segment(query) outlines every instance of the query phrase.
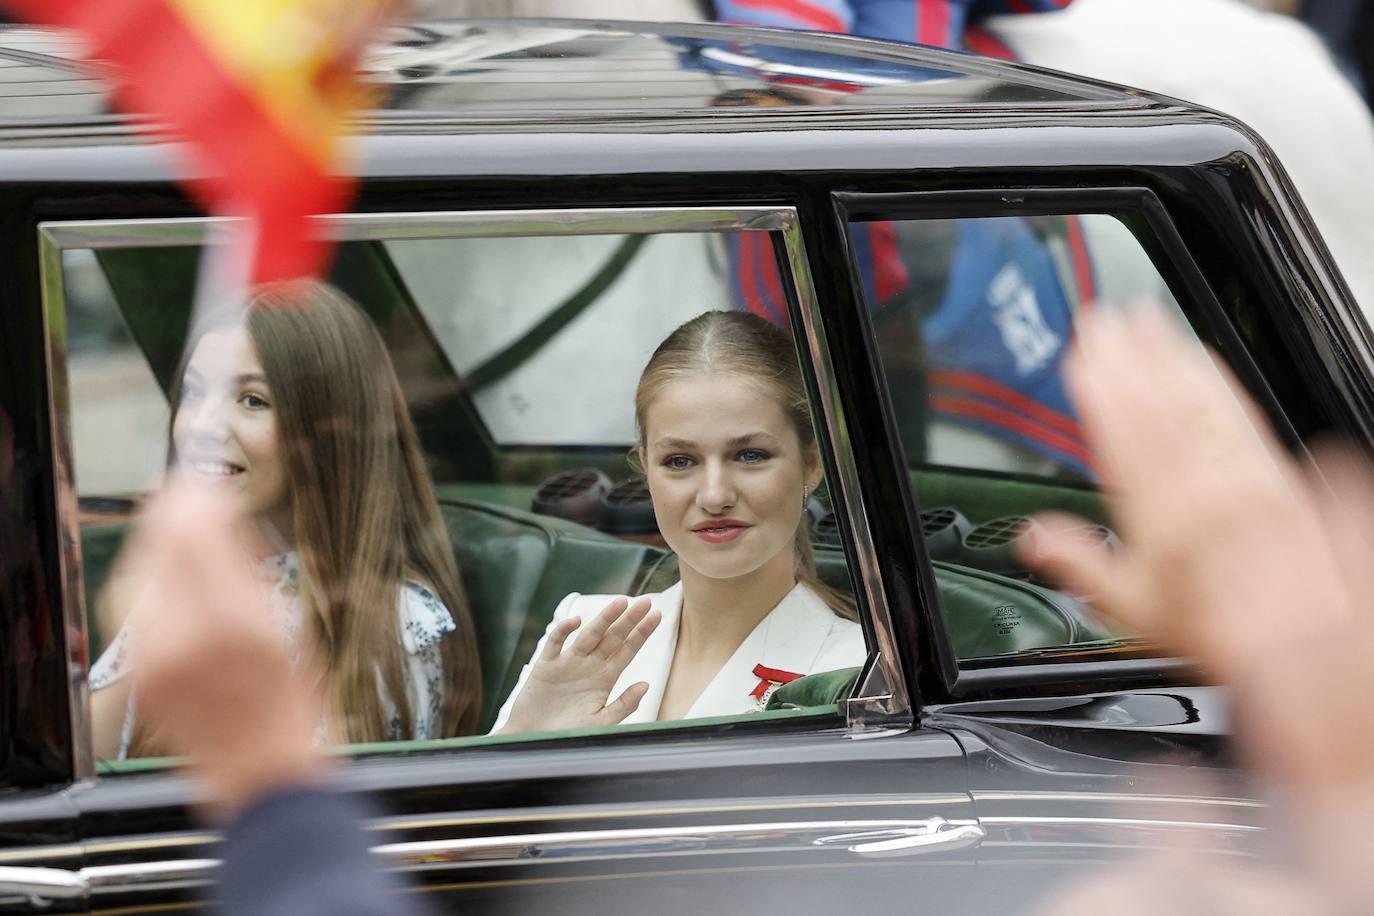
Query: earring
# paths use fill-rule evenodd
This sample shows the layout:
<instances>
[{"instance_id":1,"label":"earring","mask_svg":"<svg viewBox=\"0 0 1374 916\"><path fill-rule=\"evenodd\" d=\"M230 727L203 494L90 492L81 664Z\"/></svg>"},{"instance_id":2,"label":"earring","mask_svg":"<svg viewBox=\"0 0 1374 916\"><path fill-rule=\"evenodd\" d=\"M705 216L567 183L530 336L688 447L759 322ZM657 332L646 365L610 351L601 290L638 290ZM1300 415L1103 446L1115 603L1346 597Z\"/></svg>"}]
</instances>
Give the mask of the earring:
<instances>
[{"instance_id":1,"label":"earring","mask_svg":"<svg viewBox=\"0 0 1374 916\"><path fill-rule=\"evenodd\" d=\"M802 506L804 510L807 504L808 494L808 488L803 484L802 493Z\"/></svg>"}]
</instances>

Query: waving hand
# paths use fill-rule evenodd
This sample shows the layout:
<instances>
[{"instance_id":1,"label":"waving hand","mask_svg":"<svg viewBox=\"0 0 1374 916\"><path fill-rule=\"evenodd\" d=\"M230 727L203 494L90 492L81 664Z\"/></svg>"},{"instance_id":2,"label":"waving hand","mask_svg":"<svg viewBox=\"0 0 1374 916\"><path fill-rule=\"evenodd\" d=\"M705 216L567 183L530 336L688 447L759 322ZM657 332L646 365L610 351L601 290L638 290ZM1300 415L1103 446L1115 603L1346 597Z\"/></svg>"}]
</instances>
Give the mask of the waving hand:
<instances>
[{"instance_id":1,"label":"waving hand","mask_svg":"<svg viewBox=\"0 0 1374 916\"><path fill-rule=\"evenodd\" d=\"M651 609L651 600L645 596L631 601L622 597L613 600L583 628L581 617L567 618L550 628L502 732L537 731L615 725L636 710L649 686L644 681L631 685L612 701L610 694L618 678L660 622L662 614Z\"/></svg>"}]
</instances>

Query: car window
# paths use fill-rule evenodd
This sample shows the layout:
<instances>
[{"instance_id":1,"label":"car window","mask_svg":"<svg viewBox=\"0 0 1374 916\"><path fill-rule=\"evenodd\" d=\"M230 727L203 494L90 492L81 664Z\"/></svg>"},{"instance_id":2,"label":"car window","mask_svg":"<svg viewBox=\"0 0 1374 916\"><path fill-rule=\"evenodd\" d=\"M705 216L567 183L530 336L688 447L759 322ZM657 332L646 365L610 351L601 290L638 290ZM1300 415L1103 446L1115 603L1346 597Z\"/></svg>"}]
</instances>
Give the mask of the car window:
<instances>
[{"instance_id":1,"label":"car window","mask_svg":"<svg viewBox=\"0 0 1374 916\"><path fill-rule=\"evenodd\" d=\"M1091 595L1070 595L1037 578L1018 561L1016 547L1035 524L1031 516L1042 511L1069 512L1084 519L1083 537L1113 549L1119 545L1099 493L1100 471L1061 379L1061 364L1073 340L1075 321L1088 311L1152 303L1169 311L1187 329L1189 321L1134 230L1117 215L1094 213L869 221L852 223L854 253L920 515L921 530L937 579L962 580L965 589L938 589L945 629L960 661L981 666L1031 650L1112 645L1130 638L1091 612Z\"/></svg>"},{"instance_id":2,"label":"car window","mask_svg":"<svg viewBox=\"0 0 1374 916\"><path fill-rule=\"evenodd\" d=\"M338 674L318 737L371 750L416 746L414 742L507 740L524 732L595 731L602 723L511 716L508 700L526 691L527 666L553 619L593 617L615 595L649 595L669 626L681 626L683 568L720 578L784 567L790 590L754 625L718 677L678 692L665 682L677 630L662 629L623 677L645 680L664 723L645 705L623 727L633 730L715 722L723 716L817 714L851 693L867 654L847 557L820 453L828 441L819 409L803 408L809 372L786 316L793 279L780 273L774 233L762 231L603 232L399 237L394 225L383 240L354 229L338 249L330 282L302 299L255 300L251 308L193 315L199 235L114 246L48 232L61 251L61 276L48 278L50 305L64 317L97 755L114 771L162 750L137 724L137 698L127 686L139 586L121 578L117 557L139 503L174 469L233 488L243 496L263 538L258 560L293 656L301 660L358 652L378 661L360 674ZM676 349L639 405L651 439L638 451L636 394L647 363L674 329L692 320L703 329ZM366 523L384 502L414 524L396 544L368 541ZM405 575L368 593L360 570L398 554ZM761 373L756 354L766 345L783 369ZM395 616L348 614L394 601ZM779 376L792 379L792 401L782 397ZM349 626L371 632L346 643Z\"/></svg>"}]
</instances>

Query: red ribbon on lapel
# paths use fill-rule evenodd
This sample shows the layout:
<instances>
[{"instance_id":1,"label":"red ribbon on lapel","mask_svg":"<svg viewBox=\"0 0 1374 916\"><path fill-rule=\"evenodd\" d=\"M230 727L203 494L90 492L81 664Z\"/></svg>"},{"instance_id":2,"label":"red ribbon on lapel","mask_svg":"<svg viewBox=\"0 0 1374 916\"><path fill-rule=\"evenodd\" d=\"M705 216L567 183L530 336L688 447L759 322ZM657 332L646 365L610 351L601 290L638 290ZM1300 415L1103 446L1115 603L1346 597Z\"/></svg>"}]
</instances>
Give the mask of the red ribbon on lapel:
<instances>
[{"instance_id":1,"label":"red ribbon on lapel","mask_svg":"<svg viewBox=\"0 0 1374 916\"><path fill-rule=\"evenodd\" d=\"M801 678L803 674L776 669L768 668L761 664L757 664L751 672L760 678L760 682L751 693L751 696L757 700L762 698L770 685L782 685Z\"/></svg>"}]
</instances>

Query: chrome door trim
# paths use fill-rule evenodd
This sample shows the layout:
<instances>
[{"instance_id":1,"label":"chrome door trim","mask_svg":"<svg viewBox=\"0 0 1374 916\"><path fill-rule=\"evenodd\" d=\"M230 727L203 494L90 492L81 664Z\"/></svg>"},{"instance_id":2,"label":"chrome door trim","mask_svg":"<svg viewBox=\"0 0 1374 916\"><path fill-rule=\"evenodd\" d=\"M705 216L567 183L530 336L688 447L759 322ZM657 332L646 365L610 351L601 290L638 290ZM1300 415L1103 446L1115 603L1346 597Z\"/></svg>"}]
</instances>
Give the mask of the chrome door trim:
<instances>
[{"instance_id":1,"label":"chrome door trim","mask_svg":"<svg viewBox=\"0 0 1374 916\"><path fill-rule=\"evenodd\" d=\"M53 868L21 867L0 866L0 905L15 903L26 903L36 908L42 908L57 900L83 899L87 893L88 884L79 872Z\"/></svg>"},{"instance_id":2,"label":"chrome door trim","mask_svg":"<svg viewBox=\"0 0 1374 916\"><path fill-rule=\"evenodd\" d=\"M1089 802L1116 805L1142 805L1164 806L1177 805L1231 807L1257 809L1266 809L1270 806L1264 801L1241 797L1169 795L1157 794L1104 793L1092 792L978 790L974 792L975 803L1030 802L1040 803L1047 802Z\"/></svg>"},{"instance_id":3,"label":"chrome door trim","mask_svg":"<svg viewBox=\"0 0 1374 916\"><path fill-rule=\"evenodd\" d=\"M61 605L64 623L66 665L68 680L68 712L72 738L72 765L74 781L93 777L95 768L88 685L89 661L86 657L87 610L85 606L84 576L75 475L70 385L67 370L67 317L61 249L43 243L40 227L39 267L45 366L50 423L49 434L54 471L57 506L57 535L56 554L58 558Z\"/></svg>"},{"instance_id":4,"label":"chrome door trim","mask_svg":"<svg viewBox=\"0 0 1374 916\"><path fill-rule=\"evenodd\" d=\"M467 838L377 845L370 850L382 866L396 871L410 872L559 863L618 861L630 858L685 857L704 855L847 851L863 857L960 852L978 844L984 835L976 820L936 817L907 820L847 820L715 825L688 827L574 831ZM192 888L214 882L222 861L204 858L87 867L79 870L17 867L0 868L0 901L8 896L56 900L144 891Z\"/></svg>"},{"instance_id":5,"label":"chrome door trim","mask_svg":"<svg viewBox=\"0 0 1374 916\"><path fill-rule=\"evenodd\" d=\"M1036 826L1067 826L1160 829L1195 829L1257 833L1265 831L1263 826L1218 822L1177 820L1167 819L1101 817L1087 816L993 816L980 817L979 823L988 828Z\"/></svg>"},{"instance_id":6,"label":"chrome door trim","mask_svg":"<svg viewBox=\"0 0 1374 916\"><path fill-rule=\"evenodd\" d=\"M1177 850L1181 846L1197 853L1250 857L1262 854L1264 826L1213 820L1050 815L1046 816L991 816L979 818L979 823L986 833L981 847L994 856L996 850L1096 849L1118 854L1125 850Z\"/></svg>"},{"instance_id":7,"label":"chrome door trim","mask_svg":"<svg viewBox=\"0 0 1374 916\"><path fill-rule=\"evenodd\" d=\"M312 222L320 236L337 242L613 234L703 233L739 231L776 231L797 225L796 208L758 206L754 207L654 207L342 213L313 217ZM59 249L86 248L170 247L200 244L214 232L228 228L237 221L222 217L190 217L182 218L46 221L38 225L40 237Z\"/></svg>"},{"instance_id":8,"label":"chrome door trim","mask_svg":"<svg viewBox=\"0 0 1374 916\"><path fill-rule=\"evenodd\" d=\"M824 817L838 809L858 813L856 809L881 808L924 821L931 819L921 813L932 810L954 810L968 805L969 797L961 793L916 795L885 794L867 797L809 796L783 800L756 798L637 807L633 805L561 806L521 812L434 813L391 816L372 819L363 828L370 834L404 831L440 831L461 829L469 833L519 830L528 823L551 824L569 822L588 824L598 821L643 821L652 818ZM20 865L64 859L97 862L109 856L151 858L155 855L172 855L177 851L210 846L223 840L219 834L207 831L181 831L88 839L80 844L59 844L0 849L0 865Z\"/></svg>"},{"instance_id":9,"label":"chrome door trim","mask_svg":"<svg viewBox=\"0 0 1374 916\"><path fill-rule=\"evenodd\" d=\"M844 845L849 851L868 858L905 857L933 852L953 852L977 847L986 838L986 833L976 820L951 821L939 817L931 819L925 829L911 829L905 828L860 832L829 837L816 841L817 845Z\"/></svg>"},{"instance_id":10,"label":"chrome door trim","mask_svg":"<svg viewBox=\"0 0 1374 916\"><path fill-rule=\"evenodd\" d=\"M807 352L820 389L819 414L840 472L837 507L846 513L853 536L856 591L871 614L876 641L874 666L845 709L847 724L856 731L883 723L910 724L910 702L896 652L890 612L880 580L875 549L859 496L859 482L849 443L849 429L839 409L838 392L795 207L785 206L747 206L743 207L658 207L346 213L317 217L314 222L322 235L340 241L610 234L697 233L755 231L780 233L800 305ZM58 475L58 518L64 544L58 543L70 674L70 716L73 738L73 770L76 781L95 778L87 678L92 660L84 657L88 610L85 606L72 437L72 408L67 374L66 307L63 285L62 250L77 248L165 247L198 244L233 221L225 218L185 218L43 221L38 230L52 444Z\"/></svg>"},{"instance_id":11,"label":"chrome door trim","mask_svg":"<svg viewBox=\"0 0 1374 916\"><path fill-rule=\"evenodd\" d=\"M911 701L900 665L892 617L867 516L860 495L860 483L851 448L851 431L840 407L840 397L820 307L814 288L799 224L781 230L787 260L793 274L803 328L817 382L825 428L839 472L839 507L844 511L853 534L854 561L858 568L856 595L861 591L873 622L877 653L872 667L845 709L850 728L876 728L897 718L907 725L912 721Z\"/></svg>"},{"instance_id":12,"label":"chrome door trim","mask_svg":"<svg viewBox=\"0 0 1374 916\"><path fill-rule=\"evenodd\" d=\"M952 821L936 817L922 820L854 820L770 823L666 828L636 828L470 838L390 844L372 847L391 867L411 871L533 864L552 862L588 862L639 858L836 849L837 845L860 855L863 844L911 836L932 837L950 828L977 827L975 820ZM930 846L929 852L939 851L939 846Z\"/></svg>"},{"instance_id":13,"label":"chrome door trim","mask_svg":"<svg viewBox=\"0 0 1374 916\"><path fill-rule=\"evenodd\" d=\"M222 863L219 859L199 859L172 860L81 868L78 873L85 881L91 894L177 889L197 886L212 882Z\"/></svg>"}]
</instances>

